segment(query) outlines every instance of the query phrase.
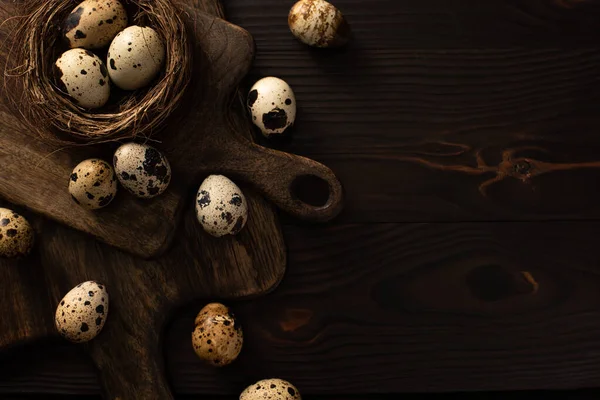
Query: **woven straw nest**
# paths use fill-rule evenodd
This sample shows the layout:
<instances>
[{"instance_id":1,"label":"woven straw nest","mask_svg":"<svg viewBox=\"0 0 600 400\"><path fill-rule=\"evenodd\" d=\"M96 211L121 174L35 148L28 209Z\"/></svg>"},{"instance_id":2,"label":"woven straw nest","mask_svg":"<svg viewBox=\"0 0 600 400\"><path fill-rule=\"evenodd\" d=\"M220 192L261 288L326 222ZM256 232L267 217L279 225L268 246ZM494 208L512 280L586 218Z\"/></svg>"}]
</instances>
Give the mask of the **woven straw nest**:
<instances>
[{"instance_id":1,"label":"woven straw nest","mask_svg":"<svg viewBox=\"0 0 600 400\"><path fill-rule=\"evenodd\" d=\"M106 142L140 136L149 137L156 133L177 107L191 78L191 51L183 19L177 7L170 0L121 0L128 12L129 25L150 26L161 35L166 47L166 59L160 76L149 87L133 92L114 90L109 103L102 108L92 111L80 108L57 88L53 74L53 65L60 55L68 49L62 37L62 23L80 0L27 0L22 2L22 10L9 44L8 61L5 67L5 90L12 104L16 106L24 121L46 142L65 144ZM98 53L102 59L106 56Z\"/></svg>"}]
</instances>

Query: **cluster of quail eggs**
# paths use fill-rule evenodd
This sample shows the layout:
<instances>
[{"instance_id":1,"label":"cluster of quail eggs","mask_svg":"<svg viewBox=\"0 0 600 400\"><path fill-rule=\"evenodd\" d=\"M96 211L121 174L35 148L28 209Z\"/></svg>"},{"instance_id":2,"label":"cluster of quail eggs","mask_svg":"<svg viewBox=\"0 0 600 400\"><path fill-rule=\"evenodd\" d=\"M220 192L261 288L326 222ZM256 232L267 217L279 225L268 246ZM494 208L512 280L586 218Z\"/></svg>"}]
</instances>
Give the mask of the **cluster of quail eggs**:
<instances>
[{"instance_id":1,"label":"cluster of quail eggs","mask_svg":"<svg viewBox=\"0 0 600 400\"><path fill-rule=\"evenodd\" d=\"M114 154L112 165L102 159L87 159L78 164L73 170L69 178L69 192L74 202L86 209L95 210L108 206L116 196L118 186L117 181L134 196L139 198L148 199L158 196L166 190L171 180L171 168L167 159L160 151L149 145L132 142L121 145Z\"/></svg>"},{"instance_id":2,"label":"cluster of quail eggs","mask_svg":"<svg viewBox=\"0 0 600 400\"><path fill-rule=\"evenodd\" d=\"M210 303L201 309L195 319L195 325L192 335L192 346L198 357L208 364L217 367L224 367L234 362L241 352L243 343L243 332L240 323L228 307L219 303ZM247 387L240 396L240 400L279 399L284 400L297 400L301 399L300 393L296 387L289 382L281 379L265 379Z\"/></svg>"},{"instance_id":3,"label":"cluster of quail eggs","mask_svg":"<svg viewBox=\"0 0 600 400\"><path fill-rule=\"evenodd\" d=\"M55 82L59 89L81 107L87 109L94 109L102 107L107 103L110 97L112 85L124 90L137 90L150 84L158 75L165 60L165 46L159 34L152 27L128 26L127 10L119 0L86 0L75 7L65 20L63 26L63 36L70 49L64 52L54 64ZM98 55L105 56L106 62Z\"/></svg>"},{"instance_id":4,"label":"cluster of quail eggs","mask_svg":"<svg viewBox=\"0 0 600 400\"><path fill-rule=\"evenodd\" d=\"M345 45L350 37L350 28L343 15L335 6L324 0L300 0L291 9L288 16L288 24L293 35L303 43L313 47L322 48L340 47ZM286 81L276 77L266 77L256 82L250 89L247 100L247 106L252 117L252 122L266 138L274 138L286 133L295 123L297 111L296 99L293 90Z\"/></svg>"}]
</instances>

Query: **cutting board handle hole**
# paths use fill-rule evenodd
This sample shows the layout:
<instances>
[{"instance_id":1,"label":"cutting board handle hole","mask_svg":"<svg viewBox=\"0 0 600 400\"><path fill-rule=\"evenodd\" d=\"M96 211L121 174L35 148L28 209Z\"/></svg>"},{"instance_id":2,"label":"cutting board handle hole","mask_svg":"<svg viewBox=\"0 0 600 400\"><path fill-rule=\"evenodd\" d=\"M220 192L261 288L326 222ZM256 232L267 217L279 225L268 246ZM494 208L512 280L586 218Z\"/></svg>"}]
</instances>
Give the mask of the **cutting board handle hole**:
<instances>
[{"instance_id":1,"label":"cutting board handle hole","mask_svg":"<svg viewBox=\"0 0 600 400\"><path fill-rule=\"evenodd\" d=\"M320 207L324 206L328 203L330 196L330 186L328 182L321 178L314 175L302 175L295 178L291 185L291 194L297 199L309 205L316 207Z\"/></svg>"}]
</instances>

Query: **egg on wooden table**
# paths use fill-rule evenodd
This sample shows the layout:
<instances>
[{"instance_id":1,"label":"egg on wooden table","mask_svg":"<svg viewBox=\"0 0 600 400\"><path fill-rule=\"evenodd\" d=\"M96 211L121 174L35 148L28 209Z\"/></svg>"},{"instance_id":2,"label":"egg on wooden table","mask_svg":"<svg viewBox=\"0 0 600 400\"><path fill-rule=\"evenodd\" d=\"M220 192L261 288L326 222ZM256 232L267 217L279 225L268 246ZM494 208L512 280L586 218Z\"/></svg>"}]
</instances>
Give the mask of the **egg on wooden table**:
<instances>
[{"instance_id":1,"label":"egg on wooden table","mask_svg":"<svg viewBox=\"0 0 600 400\"><path fill-rule=\"evenodd\" d=\"M324 0L300 0L291 9L288 16L288 24L293 35L302 42L310 46L322 48L344 46L349 40L351 36L351 30L346 20L341 12L332 4Z\"/></svg>"},{"instance_id":2,"label":"egg on wooden table","mask_svg":"<svg viewBox=\"0 0 600 400\"><path fill-rule=\"evenodd\" d=\"M241 231L247 222L248 216L248 205L245 197L240 189L236 184L226 177L221 175L211 175L204 180L197 193L196 206L196 216L205 231L211 235L217 237L221 237L227 235L235 235Z\"/></svg>"},{"instance_id":3,"label":"egg on wooden table","mask_svg":"<svg viewBox=\"0 0 600 400\"><path fill-rule=\"evenodd\" d=\"M72 342L78 343L90 341L97 336L104 327L108 313L109 307L109 296L105 286L103 284L93 281L85 281L69 291L59 303L56 310L55 317L55 325L60 335Z\"/></svg>"},{"instance_id":4,"label":"egg on wooden table","mask_svg":"<svg viewBox=\"0 0 600 400\"><path fill-rule=\"evenodd\" d=\"M167 188L171 179L171 168L167 159L160 151L146 144L130 143L126 143L119 147L115 153L113 159L114 168L118 179L122 186L135 196L149 199L157 196L163 193Z\"/></svg>"},{"instance_id":5,"label":"egg on wooden table","mask_svg":"<svg viewBox=\"0 0 600 400\"><path fill-rule=\"evenodd\" d=\"M245 389L240 396L239 400L263 400L267 399L288 400L301 400L301 395L297 388L289 382L281 379L266 379L259 381Z\"/></svg>"},{"instance_id":6,"label":"egg on wooden table","mask_svg":"<svg viewBox=\"0 0 600 400\"><path fill-rule=\"evenodd\" d=\"M100 58L88 50L78 48L69 50L62 54L56 62L54 66L54 71L56 83L60 90L67 94L81 107L91 109L98 108L104 106L108 100L110 95L110 85L107 70L104 64Z\"/></svg>"},{"instance_id":7,"label":"egg on wooden table","mask_svg":"<svg viewBox=\"0 0 600 400\"><path fill-rule=\"evenodd\" d=\"M289 85L284 80L274 77L266 77L256 82L249 91L247 102L247 106L252 116L252 121L261 131L265 137L269 137L273 135L283 134L286 130L294 124L296 117L296 99L293 91Z\"/></svg>"},{"instance_id":8,"label":"egg on wooden table","mask_svg":"<svg viewBox=\"0 0 600 400\"><path fill-rule=\"evenodd\" d=\"M64 36L70 48L98 49L108 46L116 35L119 32L127 27L128 20L126 11L123 5L117 0L86 0L76 6L66 19L63 26Z\"/></svg>"},{"instance_id":9,"label":"egg on wooden table","mask_svg":"<svg viewBox=\"0 0 600 400\"><path fill-rule=\"evenodd\" d=\"M83 161L74 168L69 180L69 191L74 201L78 204L85 208L93 210L105 207L113 200L116 195L117 189L117 180L112 166L103 160L97 159L89 159Z\"/></svg>"},{"instance_id":10,"label":"egg on wooden table","mask_svg":"<svg viewBox=\"0 0 600 400\"><path fill-rule=\"evenodd\" d=\"M165 47L159 34L153 29L149 27L131 26L117 34L110 46L107 58L107 64L111 81L120 88L126 90L134 90L139 89L147 85L158 75L165 60Z\"/></svg>"},{"instance_id":11,"label":"egg on wooden table","mask_svg":"<svg viewBox=\"0 0 600 400\"><path fill-rule=\"evenodd\" d=\"M25 218L14 211L6 208L0 208L0 257L7 258L15 258L25 256L31 251L34 241L34 232L30 224Z\"/></svg>"},{"instance_id":12,"label":"egg on wooden table","mask_svg":"<svg viewBox=\"0 0 600 400\"><path fill-rule=\"evenodd\" d=\"M241 351L243 343L243 330L233 314L227 306L219 303L212 303L203 307L195 319L195 328L192 334L192 343L194 350L199 358L215 366L224 366L233 362L238 356Z\"/></svg>"}]
</instances>

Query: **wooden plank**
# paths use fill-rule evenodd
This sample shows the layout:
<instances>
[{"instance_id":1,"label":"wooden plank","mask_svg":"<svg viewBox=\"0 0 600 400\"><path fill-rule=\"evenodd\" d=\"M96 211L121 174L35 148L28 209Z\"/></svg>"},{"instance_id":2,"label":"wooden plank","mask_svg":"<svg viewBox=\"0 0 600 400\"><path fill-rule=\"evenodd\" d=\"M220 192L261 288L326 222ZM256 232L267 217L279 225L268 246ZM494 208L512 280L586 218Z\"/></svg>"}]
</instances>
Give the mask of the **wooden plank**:
<instances>
[{"instance_id":1,"label":"wooden plank","mask_svg":"<svg viewBox=\"0 0 600 400\"><path fill-rule=\"evenodd\" d=\"M600 269L600 254L596 251L600 222L529 223L393 224L341 225L326 228L286 226L285 233L290 251L288 274L277 292L258 300L232 304L245 329L245 344L240 359L229 368L217 370L203 365L196 357L190 345L190 328L201 301L187 308L173 321L166 333L164 351L169 379L175 392L181 395L235 395L249 382L273 375L292 380L307 396L412 392L590 388L598 385L600 354L597 338L600 333ZM23 390L25 382L39 392L82 394L98 392L93 370L72 357L65 364L59 357L50 356L46 366L30 369L26 364L7 362L0 374L0 391ZM80 374L67 373L74 367Z\"/></svg>"}]
</instances>

